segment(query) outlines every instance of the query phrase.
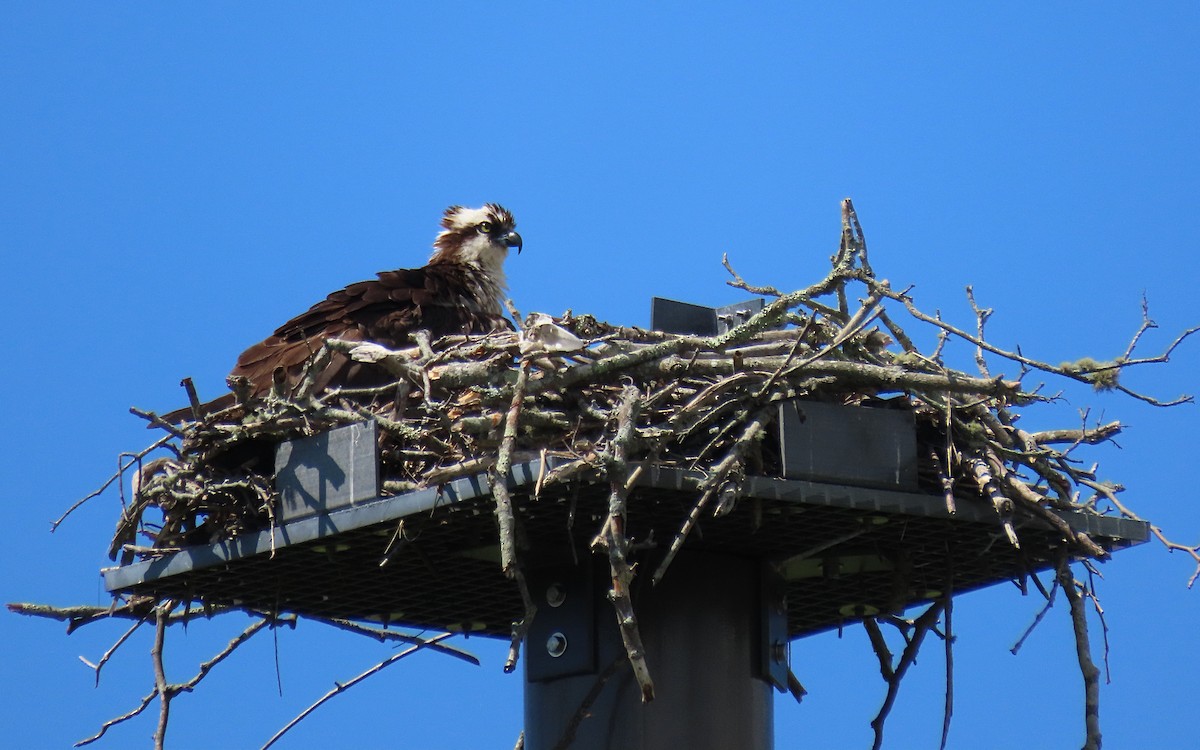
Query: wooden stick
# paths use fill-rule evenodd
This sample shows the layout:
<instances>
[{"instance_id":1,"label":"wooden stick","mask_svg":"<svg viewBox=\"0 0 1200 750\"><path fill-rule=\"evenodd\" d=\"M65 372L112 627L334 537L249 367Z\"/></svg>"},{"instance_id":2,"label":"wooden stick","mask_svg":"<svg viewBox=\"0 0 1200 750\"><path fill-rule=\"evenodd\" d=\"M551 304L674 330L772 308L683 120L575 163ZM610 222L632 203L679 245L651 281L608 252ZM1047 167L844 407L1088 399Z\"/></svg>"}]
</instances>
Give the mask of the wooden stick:
<instances>
[{"instance_id":1,"label":"wooden stick","mask_svg":"<svg viewBox=\"0 0 1200 750\"><path fill-rule=\"evenodd\" d=\"M453 636L453 633L442 633L391 656L365 671L345 682L335 683L335 687L305 709L278 731L262 746L261 750L267 750L301 721L322 705L334 697L398 661L405 658L429 645L435 644Z\"/></svg>"}]
</instances>

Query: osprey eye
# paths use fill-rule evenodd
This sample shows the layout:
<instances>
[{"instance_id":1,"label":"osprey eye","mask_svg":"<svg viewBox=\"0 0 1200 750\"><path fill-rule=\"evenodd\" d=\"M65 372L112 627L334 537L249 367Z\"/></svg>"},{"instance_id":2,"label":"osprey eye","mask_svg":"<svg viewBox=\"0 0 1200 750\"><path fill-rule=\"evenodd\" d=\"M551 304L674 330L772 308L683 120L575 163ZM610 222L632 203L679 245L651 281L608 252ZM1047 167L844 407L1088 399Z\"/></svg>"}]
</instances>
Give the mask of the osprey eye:
<instances>
[{"instance_id":1,"label":"osprey eye","mask_svg":"<svg viewBox=\"0 0 1200 750\"><path fill-rule=\"evenodd\" d=\"M485 221L481 223L477 226L479 233L484 234L490 234L493 228L490 222Z\"/></svg>"}]
</instances>

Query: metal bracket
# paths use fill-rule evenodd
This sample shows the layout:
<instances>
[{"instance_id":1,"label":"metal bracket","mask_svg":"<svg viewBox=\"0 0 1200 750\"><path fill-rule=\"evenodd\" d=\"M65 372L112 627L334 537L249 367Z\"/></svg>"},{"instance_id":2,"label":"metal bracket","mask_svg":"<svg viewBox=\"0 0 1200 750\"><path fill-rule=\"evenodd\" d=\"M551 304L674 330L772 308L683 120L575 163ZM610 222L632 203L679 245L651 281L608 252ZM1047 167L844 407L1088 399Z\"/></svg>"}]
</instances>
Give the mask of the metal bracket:
<instances>
[{"instance_id":1,"label":"metal bracket","mask_svg":"<svg viewBox=\"0 0 1200 750\"><path fill-rule=\"evenodd\" d=\"M528 681L542 681L581 674L590 674L596 671L596 638L593 571L590 563L583 562L575 566L564 566L530 571L527 580L537 611L526 637L526 673Z\"/></svg>"},{"instance_id":2,"label":"metal bracket","mask_svg":"<svg viewBox=\"0 0 1200 750\"><path fill-rule=\"evenodd\" d=\"M796 399L779 403L779 422L783 476L789 479L803 479L861 486L895 488L912 491L917 489L916 431L913 413L907 410L844 405Z\"/></svg>"},{"instance_id":3,"label":"metal bracket","mask_svg":"<svg viewBox=\"0 0 1200 750\"><path fill-rule=\"evenodd\" d=\"M339 427L317 435L283 442L275 450L275 483L281 499L276 519L281 523L308 516L328 513L334 510L376 498L379 494L378 437L377 423L372 420Z\"/></svg>"},{"instance_id":4,"label":"metal bracket","mask_svg":"<svg viewBox=\"0 0 1200 750\"><path fill-rule=\"evenodd\" d=\"M715 308L662 298L654 297L652 301L651 320L651 329L671 333L702 336L710 336L723 334L745 321L764 308L764 300L760 298Z\"/></svg>"},{"instance_id":5,"label":"metal bracket","mask_svg":"<svg viewBox=\"0 0 1200 750\"><path fill-rule=\"evenodd\" d=\"M772 565L764 563L762 577L761 627L762 633L760 655L760 665L762 677L780 691L786 691L788 684L788 629L786 596L787 584L780 572Z\"/></svg>"}]
</instances>

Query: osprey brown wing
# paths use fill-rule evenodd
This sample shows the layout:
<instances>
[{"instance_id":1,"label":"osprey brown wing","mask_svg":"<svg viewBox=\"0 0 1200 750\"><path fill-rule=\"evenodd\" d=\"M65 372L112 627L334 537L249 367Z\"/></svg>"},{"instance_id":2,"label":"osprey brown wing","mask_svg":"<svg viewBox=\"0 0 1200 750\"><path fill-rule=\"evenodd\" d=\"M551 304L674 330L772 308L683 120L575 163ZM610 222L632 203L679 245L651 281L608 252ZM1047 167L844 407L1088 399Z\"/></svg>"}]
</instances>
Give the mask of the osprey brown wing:
<instances>
[{"instance_id":1,"label":"osprey brown wing","mask_svg":"<svg viewBox=\"0 0 1200 750\"><path fill-rule=\"evenodd\" d=\"M374 342L393 349L408 345L410 334L423 328L436 337L457 333L484 333L512 328L503 315L501 302L506 283L503 264L511 247L521 251L522 241L511 213L501 206L490 203L476 209L452 206L445 211L430 261L421 268L380 272L377 279L351 284L279 327L271 336L243 351L230 375L248 379L258 395L270 390L277 372L282 372L286 383L295 385L307 361L330 338ZM354 362L343 354L334 354L315 385L317 390L330 386L367 386L387 381L381 368ZM232 404L232 394L202 405L205 412ZM177 423L192 415L190 408L163 416L167 421Z\"/></svg>"},{"instance_id":2,"label":"osprey brown wing","mask_svg":"<svg viewBox=\"0 0 1200 750\"><path fill-rule=\"evenodd\" d=\"M244 351L230 374L249 378L258 393L270 387L275 369L283 368L290 382L294 382L306 362L328 338L369 341L391 348L409 345L409 334L420 329L428 330L434 338L455 333L481 333L512 328L507 320L496 312L494 306L474 294L482 285L477 272L469 267L443 263L415 269L403 269L378 273L378 279L356 283L336 292L278 328L273 335ZM364 385L361 368L344 357L337 357L327 370L322 384Z\"/></svg>"}]
</instances>

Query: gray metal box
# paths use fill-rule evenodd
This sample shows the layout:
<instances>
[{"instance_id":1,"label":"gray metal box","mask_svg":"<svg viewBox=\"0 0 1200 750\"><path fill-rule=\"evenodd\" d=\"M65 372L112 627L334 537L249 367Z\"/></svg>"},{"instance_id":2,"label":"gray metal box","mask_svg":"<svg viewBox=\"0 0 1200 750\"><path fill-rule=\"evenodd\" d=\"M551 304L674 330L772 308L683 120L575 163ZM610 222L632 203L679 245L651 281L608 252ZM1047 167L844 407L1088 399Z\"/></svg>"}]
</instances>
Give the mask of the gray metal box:
<instances>
[{"instance_id":1,"label":"gray metal box","mask_svg":"<svg viewBox=\"0 0 1200 750\"><path fill-rule=\"evenodd\" d=\"M842 405L814 401L792 400L780 404L779 428L783 477L790 479L804 479L833 483L915 490L917 486L917 465L915 423L912 413L906 410Z\"/></svg>"},{"instance_id":2,"label":"gray metal box","mask_svg":"<svg viewBox=\"0 0 1200 750\"><path fill-rule=\"evenodd\" d=\"M672 300L655 296L652 300L651 321L651 328L660 331L685 335L712 336L725 333L744 322L764 308L763 298L750 299L743 302L715 308Z\"/></svg>"},{"instance_id":3,"label":"gray metal box","mask_svg":"<svg viewBox=\"0 0 1200 750\"><path fill-rule=\"evenodd\" d=\"M379 497L379 477L376 421L367 421L338 428L310 437L284 442L277 447L275 459L275 484L280 496L280 505L277 511L277 521L282 522L328 512Z\"/></svg>"}]
</instances>

